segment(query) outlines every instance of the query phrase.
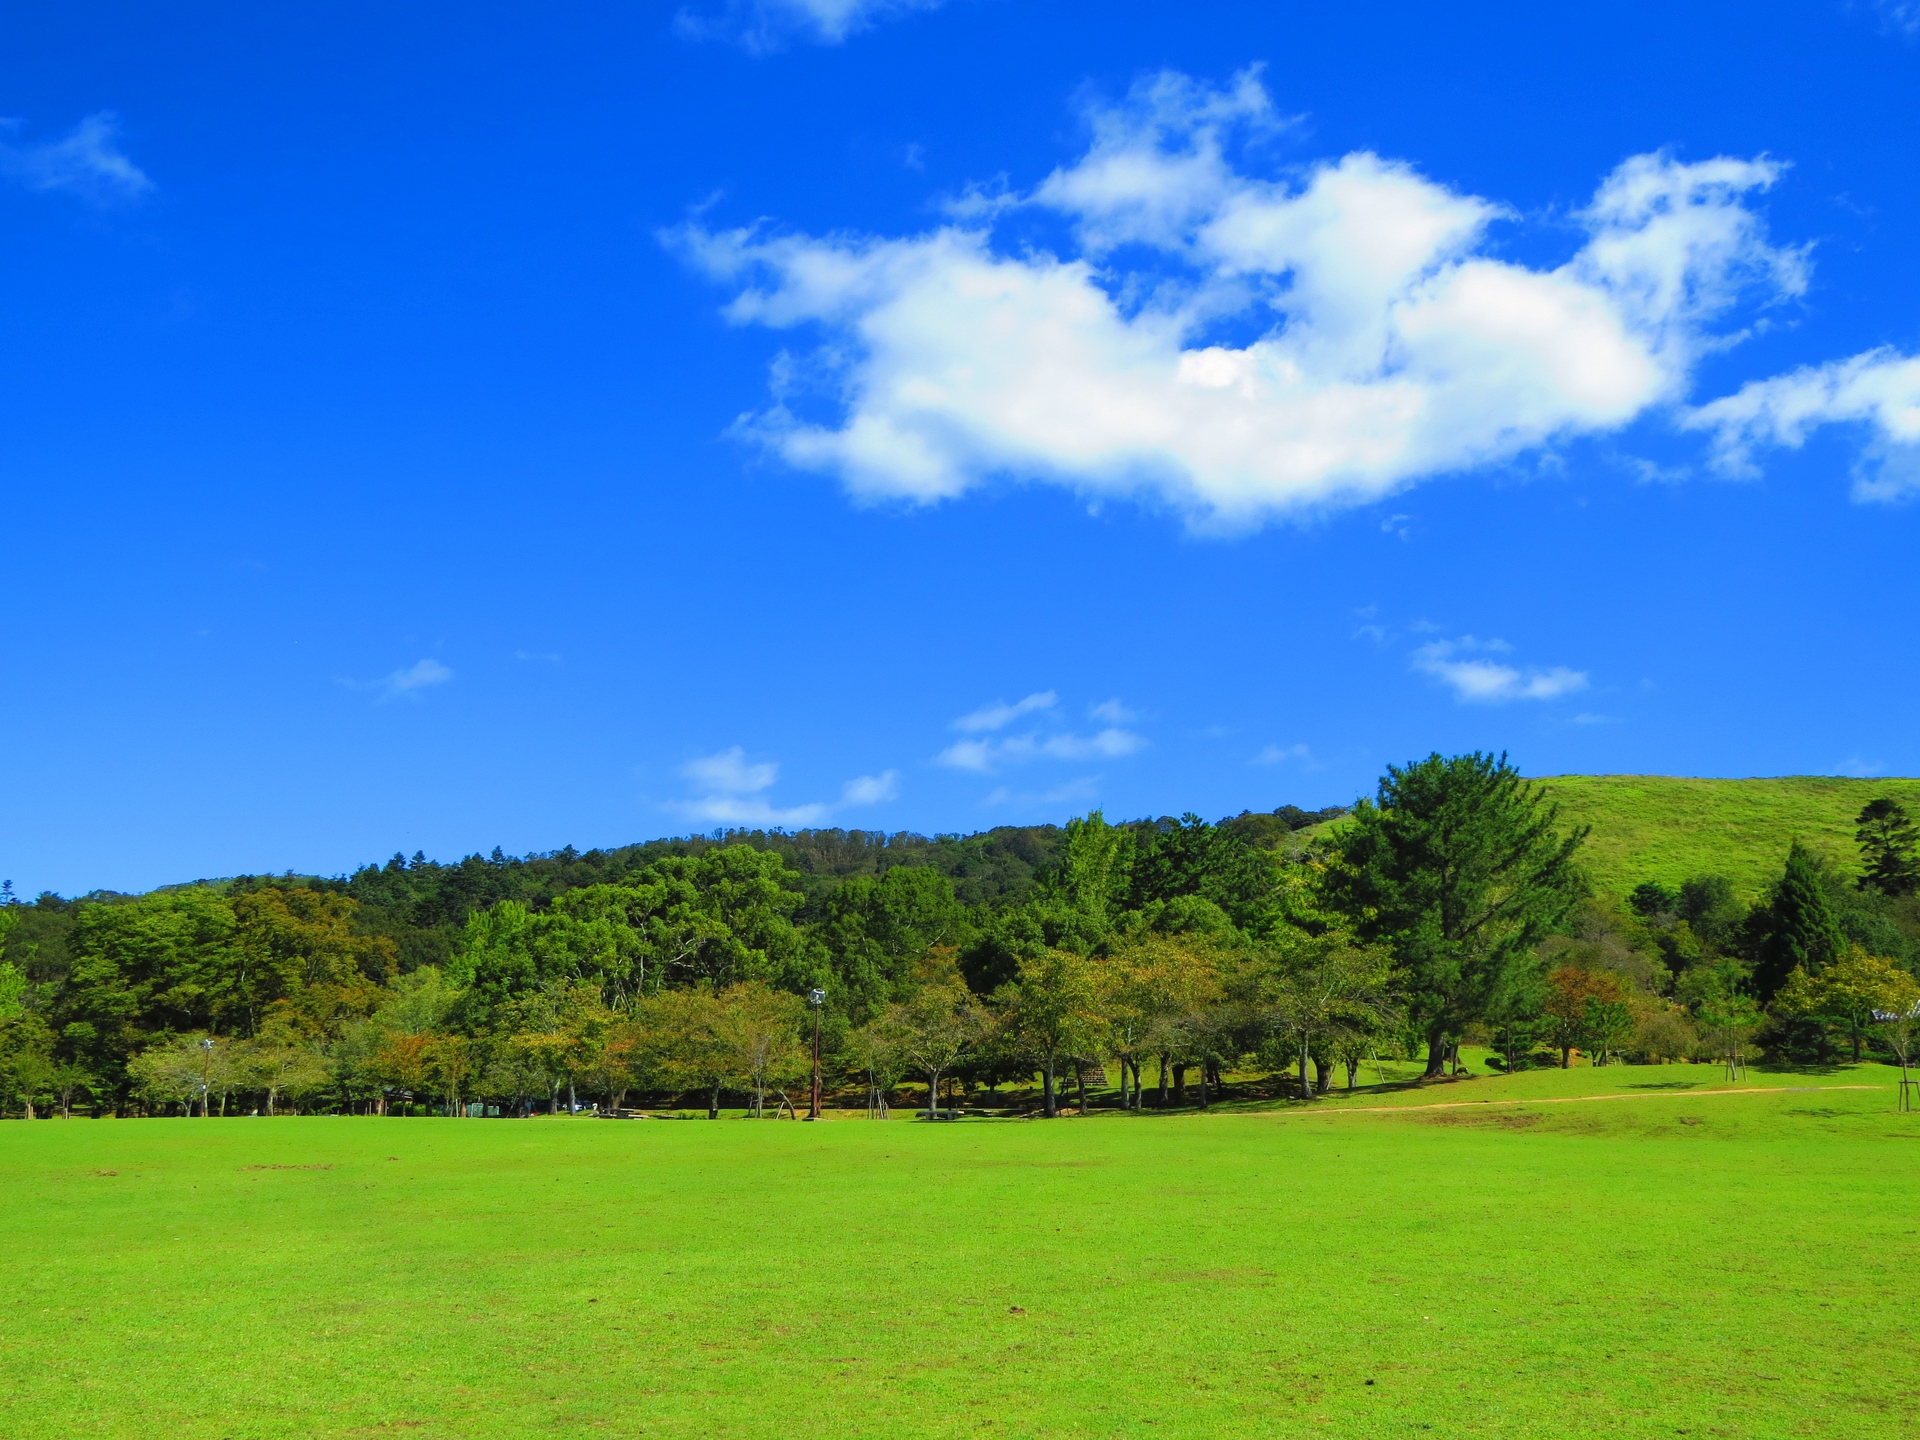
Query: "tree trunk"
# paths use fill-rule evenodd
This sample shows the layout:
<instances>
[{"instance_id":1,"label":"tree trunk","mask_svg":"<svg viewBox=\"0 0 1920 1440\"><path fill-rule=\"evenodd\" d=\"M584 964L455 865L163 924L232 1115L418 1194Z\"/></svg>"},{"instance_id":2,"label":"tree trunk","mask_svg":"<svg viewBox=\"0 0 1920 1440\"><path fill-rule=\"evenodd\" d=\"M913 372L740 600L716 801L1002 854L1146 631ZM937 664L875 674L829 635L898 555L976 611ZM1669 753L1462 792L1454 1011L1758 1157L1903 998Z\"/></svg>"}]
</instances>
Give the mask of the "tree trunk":
<instances>
[{"instance_id":1,"label":"tree trunk","mask_svg":"<svg viewBox=\"0 0 1920 1440\"><path fill-rule=\"evenodd\" d=\"M938 1119L938 1092L939 1072L931 1069L927 1072L929 1101L928 1106L928 1117L931 1122Z\"/></svg>"},{"instance_id":2,"label":"tree trunk","mask_svg":"<svg viewBox=\"0 0 1920 1440\"><path fill-rule=\"evenodd\" d=\"M1198 1067L1199 1097L1199 1105L1203 1110L1208 1108L1209 1100L1208 1077L1208 1065L1203 1061Z\"/></svg>"},{"instance_id":3,"label":"tree trunk","mask_svg":"<svg viewBox=\"0 0 1920 1440\"><path fill-rule=\"evenodd\" d=\"M1345 1062L1348 1075L1348 1089L1350 1093L1355 1089L1357 1077L1358 1059L1350 1056Z\"/></svg>"},{"instance_id":4,"label":"tree trunk","mask_svg":"<svg viewBox=\"0 0 1920 1440\"><path fill-rule=\"evenodd\" d=\"M712 1086L708 1118L717 1121L719 1110L720 1086L716 1084Z\"/></svg>"},{"instance_id":5,"label":"tree trunk","mask_svg":"<svg viewBox=\"0 0 1920 1440\"><path fill-rule=\"evenodd\" d=\"M1447 1049L1444 1033L1440 1029L1436 1028L1429 1033L1428 1056L1424 1079L1441 1078L1445 1073L1445 1065Z\"/></svg>"},{"instance_id":6,"label":"tree trunk","mask_svg":"<svg viewBox=\"0 0 1920 1440\"><path fill-rule=\"evenodd\" d=\"M1050 1051L1045 1058L1043 1073L1043 1085L1044 1113L1047 1118L1057 1118L1057 1109L1055 1093L1055 1058Z\"/></svg>"},{"instance_id":7,"label":"tree trunk","mask_svg":"<svg viewBox=\"0 0 1920 1440\"><path fill-rule=\"evenodd\" d=\"M1186 1071L1188 1067L1185 1063L1177 1063L1173 1065L1174 1079L1174 1091L1173 1102L1176 1107L1186 1104Z\"/></svg>"},{"instance_id":8,"label":"tree trunk","mask_svg":"<svg viewBox=\"0 0 1920 1440\"><path fill-rule=\"evenodd\" d=\"M1302 1030L1300 1040L1299 1068L1300 1072L1300 1098L1304 1101L1313 1098L1309 1080L1309 1040L1307 1032Z\"/></svg>"},{"instance_id":9,"label":"tree trunk","mask_svg":"<svg viewBox=\"0 0 1920 1440\"><path fill-rule=\"evenodd\" d=\"M1562 1069L1570 1069L1570 1058L1572 1047L1562 1045Z\"/></svg>"},{"instance_id":10,"label":"tree trunk","mask_svg":"<svg viewBox=\"0 0 1920 1440\"><path fill-rule=\"evenodd\" d=\"M573 1078L569 1075L567 1084L569 1099L569 1112L570 1116L577 1114L578 1108Z\"/></svg>"},{"instance_id":11,"label":"tree trunk","mask_svg":"<svg viewBox=\"0 0 1920 1440\"><path fill-rule=\"evenodd\" d=\"M1086 1081L1083 1064L1076 1059L1074 1066L1079 1098L1079 1112L1083 1118L1088 1114L1088 1103Z\"/></svg>"},{"instance_id":12,"label":"tree trunk","mask_svg":"<svg viewBox=\"0 0 1920 1440\"><path fill-rule=\"evenodd\" d=\"M1166 1052L1160 1052L1158 1059L1159 1063L1158 1080L1158 1092L1157 1103L1160 1108L1165 1108L1168 1103L1168 1078L1169 1060Z\"/></svg>"}]
</instances>

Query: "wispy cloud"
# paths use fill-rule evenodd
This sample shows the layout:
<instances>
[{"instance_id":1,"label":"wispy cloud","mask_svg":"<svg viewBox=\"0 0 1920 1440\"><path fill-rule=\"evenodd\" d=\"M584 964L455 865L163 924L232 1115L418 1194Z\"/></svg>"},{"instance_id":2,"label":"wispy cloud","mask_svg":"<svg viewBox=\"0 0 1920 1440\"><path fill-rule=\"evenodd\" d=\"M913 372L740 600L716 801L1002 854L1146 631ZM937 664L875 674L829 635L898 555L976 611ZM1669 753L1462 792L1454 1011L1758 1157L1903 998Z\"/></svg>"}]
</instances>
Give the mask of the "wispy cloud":
<instances>
[{"instance_id":1,"label":"wispy cloud","mask_svg":"<svg viewBox=\"0 0 1920 1440\"><path fill-rule=\"evenodd\" d=\"M983 739L958 742L937 754L936 764L989 774L1000 768L1042 759L1077 760L1124 757L1144 748L1147 742L1142 735L1117 727L1109 727L1086 737L1071 732L1047 736L1035 734L1013 736L1000 740Z\"/></svg>"},{"instance_id":2,"label":"wispy cloud","mask_svg":"<svg viewBox=\"0 0 1920 1440\"><path fill-rule=\"evenodd\" d=\"M855 777L844 784L838 803L812 802L787 806L776 805L766 794L776 784L780 768L777 761L749 762L742 746L734 747L686 762L680 772L702 792L690 798L667 803L666 808L691 820L724 825L797 826L815 825L839 810L865 807L893 800L898 796L898 772L890 770L877 775Z\"/></svg>"},{"instance_id":3,"label":"wispy cloud","mask_svg":"<svg viewBox=\"0 0 1920 1440\"><path fill-rule=\"evenodd\" d=\"M374 693L379 704L401 699L418 702L426 690L452 681L455 671L433 658L423 658L411 666L396 670L376 681L365 681L342 677L337 682L349 690Z\"/></svg>"},{"instance_id":4,"label":"wispy cloud","mask_svg":"<svg viewBox=\"0 0 1920 1440\"><path fill-rule=\"evenodd\" d=\"M1098 794L1098 783L1096 777L1080 777L1043 792L1016 792L1004 786L998 787L985 796L981 804L988 807L1023 807L1077 803L1093 798Z\"/></svg>"},{"instance_id":5,"label":"wispy cloud","mask_svg":"<svg viewBox=\"0 0 1920 1440\"><path fill-rule=\"evenodd\" d=\"M1310 760L1310 749L1305 743L1282 747L1270 745L1263 748L1255 758L1254 763L1261 765L1272 765L1290 762L1304 762Z\"/></svg>"},{"instance_id":6,"label":"wispy cloud","mask_svg":"<svg viewBox=\"0 0 1920 1440\"><path fill-rule=\"evenodd\" d=\"M834 45L882 21L913 12L937 9L944 0L717 0L713 3L691 4L677 12L674 28L685 37L698 40L715 39L737 43L756 55L777 51L796 41Z\"/></svg>"},{"instance_id":7,"label":"wispy cloud","mask_svg":"<svg viewBox=\"0 0 1920 1440\"><path fill-rule=\"evenodd\" d=\"M1125 725L1140 718L1139 714L1124 704L1120 699L1116 697L1090 707L1089 714L1092 719L1112 725Z\"/></svg>"},{"instance_id":8,"label":"wispy cloud","mask_svg":"<svg viewBox=\"0 0 1920 1440\"><path fill-rule=\"evenodd\" d=\"M965 733L995 732L1022 716L1051 709L1057 702L1056 692L1050 690L1031 694L1012 704L1000 701L960 717L952 723L954 728Z\"/></svg>"},{"instance_id":9,"label":"wispy cloud","mask_svg":"<svg viewBox=\"0 0 1920 1440\"><path fill-rule=\"evenodd\" d=\"M153 181L118 148L118 117L109 110L86 116L69 134L54 140L31 142L0 140L0 172L34 190L71 192L99 205L136 200L153 189ZM21 120L0 120L0 133L12 135L22 128Z\"/></svg>"},{"instance_id":10,"label":"wispy cloud","mask_svg":"<svg viewBox=\"0 0 1920 1440\"><path fill-rule=\"evenodd\" d=\"M1835 769L1835 773L1855 778L1876 778L1886 774L1886 766L1881 761L1868 761L1856 755L1841 762Z\"/></svg>"},{"instance_id":11,"label":"wispy cloud","mask_svg":"<svg viewBox=\"0 0 1920 1440\"><path fill-rule=\"evenodd\" d=\"M1920 358L1884 347L1845 359L1746 384L1737 393L1691 410L1683 423L1712 433L1714 465L1732 476L1759 474L1754 452L1769 447L1799 449L1814 430L1830 425L1845 425L1865 435L1854 462L1852 497L1862 503L1906 500L1920 493Z\"/></svg>"},{"instance_id":12,"label":"wispy cloud","mask_svg":"<svg viewBox=\"0 0 1920 1440\"><path fill-rule=\"evenodd\" d=\"M1435 641L1413 652L1412 668L1444 682L1462 703L1499 704L1519 700L1549 700L1588 688L1588 674L1563 667L1525 670L1504 660L1487 657L1507 654L1512 648L1499 639L1482 642L1468 635L1457 641Z\"/></svg>"},{"instance_id":13,"label":"wispy cloud","mask_svg":"<svg viewBox=\"0 0 1920 1440\"><path fill-rule=\"evenodd\" d=\"M1878 0L1876 8L1889 28L1910 38L1920 36L1920 0Z\"/></svg>"}]
</instances>

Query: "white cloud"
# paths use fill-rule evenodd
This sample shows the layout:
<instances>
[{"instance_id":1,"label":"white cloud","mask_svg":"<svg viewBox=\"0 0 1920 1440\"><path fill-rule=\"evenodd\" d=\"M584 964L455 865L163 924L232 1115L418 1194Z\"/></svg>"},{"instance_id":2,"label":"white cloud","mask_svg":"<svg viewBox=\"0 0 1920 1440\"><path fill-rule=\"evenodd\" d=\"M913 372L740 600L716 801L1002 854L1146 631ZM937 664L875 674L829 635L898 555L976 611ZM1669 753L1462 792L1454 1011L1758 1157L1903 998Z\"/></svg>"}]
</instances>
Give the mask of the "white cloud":
<instances>
[{"instance_id":1,"label":"white cloud","mask_svg":"<svg viewBox=\"0 0 1920 1440\"><path fill-rule=\"evenodd\" d=\"M754 53L775 52L794 40L836 45L879 21L907 13L938 8L944 0L723 0L719 3L687 6L677 13L675 26L682 34L694 39L722 39L738 43Z\"/></svg>"},{"instance_id":2,"label":"white cloud","mask_svg":"<svg viewBox=\"0 0 1920 1440\"><path fill-rule=\"evenodd\" d=\"M1743 386L1737 393L1691 410L1685 424L1712 432L1715 465L1725 473L1743 475L1758 473L1752 454L1761 445L1798 449L1814 429L1830 424L1863 426L1869 439L1854 467L1853 497L1861 502L1899 500L1920 491L1920 360L1883 347L1843 360L1806 368Z\"/></svg>"},{"instance_id":3,"label":"white cloud","mask_svg":"<svg viewBox=\"0 0 1920 1440\"><path fill-rule=\"evenodd\" d=\"M1849 758L1836 767L1835 773L1855 778L1875 778L1886 774L1886 768L1883 762L1865 760L1857 756Z\"/></svg>"},{"instance_id":4,"label":"white cloud","mask_svg":"<svg viewBox=\"0 0 1920 1440\"><path fill-rule=\"evenodd\" d=\"M956 719L952 727L967 733L991 732L1003 728L1014 720L1031 713L1050 709L1055 705L1057 698L1055 691L1033 693L1010 705L1005 702L997 702Z\"/></svg>"},{"instance_id":5,"label":"white cloud","mask_svg":"<svg viewBox=\"0 0 1920 1440\"><path fill-rule=\"evenodd\" d=\"M759 797L720 794L672 803L668 808L692 820L722 825L803 826L815 824L830 814L830 807L817 803L781 808Z\"/></svg>"},{"instance_id":6,"label":"white cloud","mask_svg":"<svg viewBox=\"0 0 1920 1440\"><path fill-rule=\"evenodd\" d=\"M1059 483L1090 497L1159 497L1205 527L1252 526L1274 515L1375 500L1431 476L1499 461L1572 436L1607 432L1683 395L1698 356L1729 341L1714 326L1742 294L1780 299L1805 289L1804 256L1772 246L1746 200L1774 183L1781 167L1767 159L1681 163L1664 154L1633 156L1608 177L1578 219L1585 241L1561 266L1538 269L1494 257L1487 231L1509 211L1426 178L1405 163L1358 151L1279 180L1246 171L1231 159L1239 139L1279 124L1255 73L1220 91L1170 73L1138 85L1123 105L1094 109L1089 150L1031 190L959 206L953 223L909 237L781 234L762 226L716 232L694 222L663 237L735 294L725 312L734 323L814 330L824 343L810 359L785 360L781 375L832 397L823 415L790 408L785 380L771 408L741 418L736 431L797 467L836 474L858 499L936 503L998 477ZM1070 223L1079 252L1060 255L995 242L995 224L1021 208L1052 212ZM1225 340L1225 323L1256 339Z\"/></svg>"},{"instance_id":7,"label":"white cloud","mask_svg":"<svg viewBox=\"0 0 1920 1440\"><path fill-rule=\"evenodd\" d=\"M838 804L814 802L782 807L771 802L764 794L778 781L778 762L748 763L743 747L735 746L708 756L696 758L682 766L682 773L706 792L686 800L669 802L665 808L692 820L723 825L795 826L815 825L840 809L868 806L893 800L898 794L898 773L890 770L876 776L859 776L845 783Z\"/></svg>"},{"instance_id":8,"label":"white cloud","mask_svg":"<svg viewBox=\"0 0 1920 1440\"><path fill-rule=\"evenodd\" d=\"M935 756L937 764L989 774L1000 768L1042 759L1071 760L1126 757L1144 747L1147 742L1141 735L1118 727L1109 727L1089 736L1067 733L1045 736L1034 734L1008 737L1002 740L971 740L958 742Z\"/></svg>"},{"instance_id":9,"label":"white cloud","mask_svg":"<svg viewBox=\"0 0 1920 1440\"><path fill-rule=\"evenodd\" d=\"M1132 710L1116 697L1090 707L1089 716L1093 719L1116 725L1125 725L1140 718L1138 713Z\"/></svg>"},{"instance_id":10,"label":"white cloud","mask_svg":"<svg viewBox=\"0 0 1920 1440\"><path fill-rule=\"evenodd\" d=\"M896 771L889 770L877 776L861 776L849 781L843 786L841 805L845 807L865 806L892 801L898 797L898 775Z\"/></svg>"},{"instance_id":11,"label":"white cloud","mask_svg":"<svg viewBox=\"0 0 1920 1440\"><path fill-rule=\"evenodd\" d=\"M135 200L154 188L151 180L117 146L118 119L111 111L101 111L84 118L65 138L28 144L0 141L0 172L37 190L64 190L98 203ZM0 121L0 130L18 130L19 120Z\"/></svg>"},{"instance_id":12,"label":"white cloud","mask_svg":"<svg viewBox=\"0 0 1920 1440\"><path fill-rule=\"evenodd\" d=\"M1499 704L1517 700L1549 700L1588 688L1588 674L1563 667L1524 670L1498 659L1475 658L1476 652L1487 655L1504 655L1512 648L1500 640L1482 642L1469 635L1458 641L1435 641L1413 652L1413 668L1447 684L1461 703Z\"/></svg>"},{"instance_id":13,"label":"white cloud","mask_svg":"<svg viewBox=\"0 0 1920 1440\"><path fill-rule=\"evenodd\" d=\"M697 758L682 766L682 774L714 791L726 794L754 794L770 788L776 782L779 767L777 762L747 764L743 747L735 746L710 756Z\"/></svg>"}]
</instances>

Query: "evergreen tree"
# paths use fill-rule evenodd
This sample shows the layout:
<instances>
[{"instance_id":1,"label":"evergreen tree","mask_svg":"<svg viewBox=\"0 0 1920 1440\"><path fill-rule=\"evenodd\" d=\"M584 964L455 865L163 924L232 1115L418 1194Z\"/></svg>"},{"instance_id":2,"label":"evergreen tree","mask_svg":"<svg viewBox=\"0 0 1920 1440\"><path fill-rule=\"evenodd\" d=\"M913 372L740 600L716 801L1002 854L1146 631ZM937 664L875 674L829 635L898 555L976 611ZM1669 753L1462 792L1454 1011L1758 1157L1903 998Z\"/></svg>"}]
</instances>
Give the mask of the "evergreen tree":
<instances>
[{"instance_id":1,"label":"evergreen tree","mask_svg":"<svg viewBox=\"0 0 1920 1440\"><path fill-rule=\"evenodd\" d=\"M1646 881L1636 886L1629 896L1629 903L1634 912L1643 918L1651 918L1659 915L1676 913L1680 898L1666 886L1656 881Z\"/></svg>"},{"instance_id":2,"label":"evergreen tree","mask_svg":"<svg viewBox=\"0 0 1920 1440\"><path fill-rule=\"evenodd\" d=\"M1573 858L1587 830L1561 831L1556 808L1505 760L1476 752L1451 758L1435 754L1406 768L1391 768L1380 783L1377 802L1361 801L1339 845L1339 861L1327 873L1327 893L1363 943L1382 942L1392 949L1413 1017L1427 1034L1429 1078L1442 1075L1448 1047L1466 1025L1489 1018L1521 967L1533 963L1533 947L1564 919L1587 885Z\"/></svg>"},{"instance_id":3,"label":"evergreen tree","mask_svg":"<svg viewBox=\"0 0 1920 1440\"><path fill-rule=\"evenodd\" d=\"M1753 984L1762 1002L1769 1001L1798 966L1813 976L1846 953L1846 941L1823 892L1816 860L1797 839L1791 846L1783 872L1763 917Z\"/></svg>"},{"instance_id":4,"label":"evergreen tree","mask_svg":"<svg viewBox=\"0 0 1920 1440\"><path fill-rule=\"evenodd\" d=\"M1860 888L1878 890L1890 897L1910 895L1920 888L1920 858L1916 858L1916 850L1920 843L1920 834L1902 806L1891 798L1879 798L1866 805L1856 819L1856 840L1860 848L1864 872L1859 882Z\"/></svg>"}]
</instances>

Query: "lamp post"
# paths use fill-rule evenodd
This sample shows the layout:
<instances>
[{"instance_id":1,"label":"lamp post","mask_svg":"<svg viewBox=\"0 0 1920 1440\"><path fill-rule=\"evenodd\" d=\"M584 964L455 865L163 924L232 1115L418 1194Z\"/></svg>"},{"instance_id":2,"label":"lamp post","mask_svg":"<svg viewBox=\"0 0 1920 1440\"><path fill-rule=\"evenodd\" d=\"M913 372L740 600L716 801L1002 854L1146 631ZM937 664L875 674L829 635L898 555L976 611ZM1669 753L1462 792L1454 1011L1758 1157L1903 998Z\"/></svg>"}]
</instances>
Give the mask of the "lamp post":
<instances>
[{"instance_id":1,"label":"lamp post","mask_svg":"<svg viewBox=\"0 0 1920 1440\"><path fill-rule=\"evenodd\" d=\"M203 1054L201 1085L203 1118L210 1118L210 1085L212 1062L215 1044L211 1036L202 1038L198 1045Z\"/></svg>"},{"instance_id":2,"label":"lamp post","mask_svg":"<svg viewBox=\"0 0 1920 1440\"><path fill-rule=\"evenodd\" d=\"M820 1061L821 1015L826 996L823 988L810 989L807 999L809 1007L813 1010L814 1018L813 1056L810 1113L809 1120L816 1120L820 1117L821 1101L821 1065Z\"/></svg>"}]
</instances>

